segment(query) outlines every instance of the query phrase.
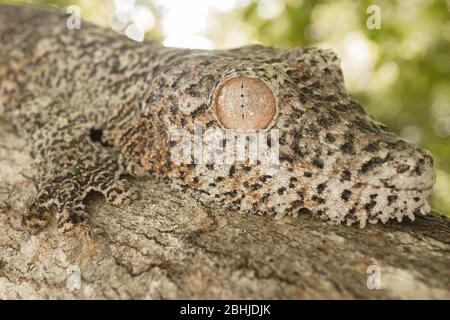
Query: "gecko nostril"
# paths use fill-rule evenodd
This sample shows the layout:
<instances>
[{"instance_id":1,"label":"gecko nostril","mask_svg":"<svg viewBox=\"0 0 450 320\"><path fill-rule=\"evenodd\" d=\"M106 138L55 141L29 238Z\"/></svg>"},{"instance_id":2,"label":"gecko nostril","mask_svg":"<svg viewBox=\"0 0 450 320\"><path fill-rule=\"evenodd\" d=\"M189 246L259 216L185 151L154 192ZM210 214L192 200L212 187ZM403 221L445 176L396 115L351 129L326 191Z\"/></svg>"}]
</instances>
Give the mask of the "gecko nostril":
<instances>
[{"instance_id":1,"label":"gecko nostril","mask_svg":"<svg viewBox=\"0 0 450 320\"><path fill-rule=\"evenodd\" d=\"M276 110L276 105L275 98L272 91L265 82L257 78L253 78L244 76L239 76L230 79L219 85L215 93L214 101L216 114L219 121L226 128L247 131L254 131L267 128L274 117Z\"/></svg>"},{"instance_id":2,"label":"gecko nostril","mask_svg":"<svg viewBox=\"0 0 450 320\"><path fill-rule=\"evenodd\" d=\"M410 166L405 164L403 164L399 166L395 169L397 169L397 173L403 173L409 170L410 168Z\"/></svg>"}]
</instances>

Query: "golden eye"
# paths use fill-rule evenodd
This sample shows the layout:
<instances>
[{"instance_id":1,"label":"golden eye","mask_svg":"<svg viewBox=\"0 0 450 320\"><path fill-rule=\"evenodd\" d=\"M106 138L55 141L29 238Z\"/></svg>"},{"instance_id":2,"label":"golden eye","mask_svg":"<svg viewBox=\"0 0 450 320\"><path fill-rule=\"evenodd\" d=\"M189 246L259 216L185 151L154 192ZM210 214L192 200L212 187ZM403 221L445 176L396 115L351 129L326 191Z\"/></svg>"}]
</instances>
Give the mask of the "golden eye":
<instances>
[{"instance_id":1,"label":"golden eye","mask_svg":"<svg viewBox=\"0 0 450 320\"><path fill-rule=\"evenodd\" d=\"M276 105L275 98L271 89L260 79L242 76L240 76L226 81L218 87L214 100L216 113L219 120L224 127L228 129L232 129L249 132L267 128L274 117L276 110Z\"/></svg>"}]
</instances>

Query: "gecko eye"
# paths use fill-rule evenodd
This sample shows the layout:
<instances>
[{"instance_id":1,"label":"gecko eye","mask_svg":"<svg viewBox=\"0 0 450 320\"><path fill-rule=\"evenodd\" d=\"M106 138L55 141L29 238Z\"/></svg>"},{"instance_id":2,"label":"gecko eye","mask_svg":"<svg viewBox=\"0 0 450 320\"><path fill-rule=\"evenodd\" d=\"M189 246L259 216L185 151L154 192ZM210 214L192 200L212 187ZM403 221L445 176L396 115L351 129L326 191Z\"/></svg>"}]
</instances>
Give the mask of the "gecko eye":
<instances>
[{"instance_id":1,"label":"gecko eye","mask_svg":"<svg viewBox=\"0 0 450 320\"><path fill-rule=\"evenodd\" d=\"M267 128L274 117L276 110L276 105L275 98L270 88L262 80L255 78L240 76L228 80L223 83L217 88L214 100L216 114L220 122L225 128L243 131L254 131Z\"/></svg>"}]
</instances>

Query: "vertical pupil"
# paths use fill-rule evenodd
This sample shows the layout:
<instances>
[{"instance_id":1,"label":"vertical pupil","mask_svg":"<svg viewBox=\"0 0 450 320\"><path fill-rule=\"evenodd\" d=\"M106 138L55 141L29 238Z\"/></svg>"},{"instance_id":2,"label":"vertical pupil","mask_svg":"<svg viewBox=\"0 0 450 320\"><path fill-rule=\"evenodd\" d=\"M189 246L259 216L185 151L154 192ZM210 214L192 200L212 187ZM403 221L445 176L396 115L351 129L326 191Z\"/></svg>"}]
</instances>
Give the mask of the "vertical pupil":
<instances>
[{"instance_id":1,"label":"vertical pupil","mask_svg":"<svg viewBox=\"0 0 450 320\"><path fill-rule=\"evenodd\" d=\"M244 109L244 104L243 100L244 96L243 91L244 93L244 85L242 81L241 83L241 95L242 101L241 108ZM244 119L244 112L242 109L242 119Z\"/></svg>"}]
</instances>

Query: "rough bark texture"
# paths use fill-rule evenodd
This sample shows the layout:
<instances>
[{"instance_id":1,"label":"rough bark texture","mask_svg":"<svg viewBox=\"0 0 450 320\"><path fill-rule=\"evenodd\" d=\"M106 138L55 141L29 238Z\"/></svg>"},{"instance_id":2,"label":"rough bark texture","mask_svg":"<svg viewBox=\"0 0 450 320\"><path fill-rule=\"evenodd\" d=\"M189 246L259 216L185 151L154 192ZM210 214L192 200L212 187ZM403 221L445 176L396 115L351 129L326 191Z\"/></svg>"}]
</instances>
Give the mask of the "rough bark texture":
<instances>
[{"instance_id":1,"label":"rough bark texture","mask_svg":"<svg viewBox=\"0 0 450 320\"><path fill-rule=\"evenodd\" d=\"M23 149L24 141L17 136L9 124L0 121L0 299L23 298L201 298L288 298L450 298L450 222L447 218L433 214L408 222L370 225L364 229L342 226L333 226L306 215L275 220L271 217L230 213L219 209L206 209L183 193L150 181L135 181L142 198L129 206L115 208L94 195L88 202L94 227L90 232L69 236L58 233L54 224L38 234L31 234L20 225L21 213L34 189L33 182L29 177L34 174L29 155ZM368 289L366 283L368 276L367 267L375 264L381 269L381 289Z\"/></svg>"}]
</instances>

